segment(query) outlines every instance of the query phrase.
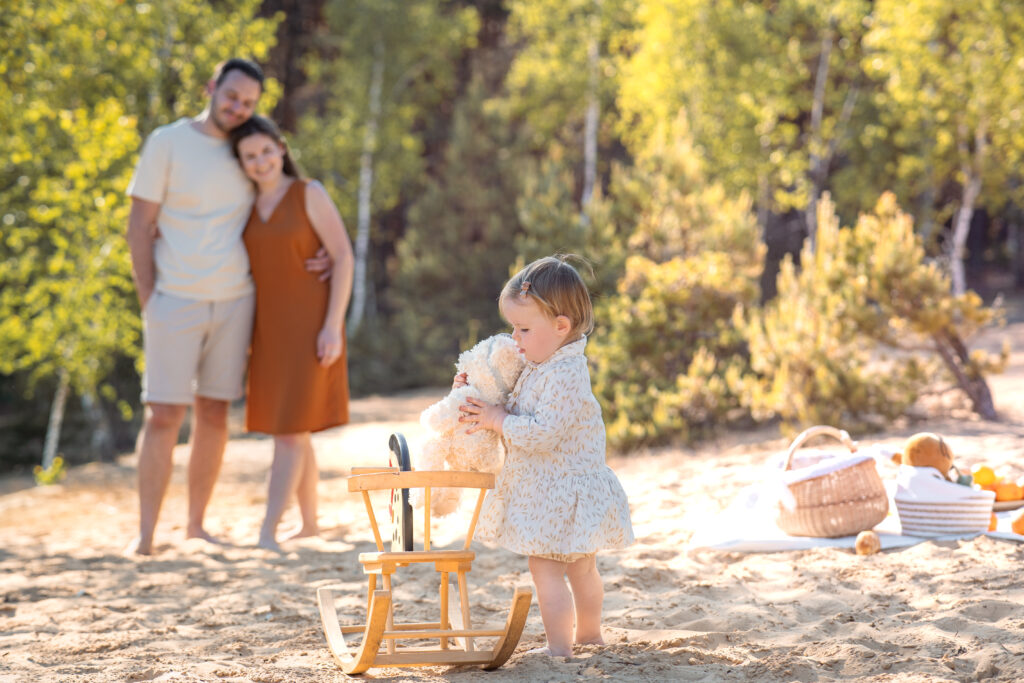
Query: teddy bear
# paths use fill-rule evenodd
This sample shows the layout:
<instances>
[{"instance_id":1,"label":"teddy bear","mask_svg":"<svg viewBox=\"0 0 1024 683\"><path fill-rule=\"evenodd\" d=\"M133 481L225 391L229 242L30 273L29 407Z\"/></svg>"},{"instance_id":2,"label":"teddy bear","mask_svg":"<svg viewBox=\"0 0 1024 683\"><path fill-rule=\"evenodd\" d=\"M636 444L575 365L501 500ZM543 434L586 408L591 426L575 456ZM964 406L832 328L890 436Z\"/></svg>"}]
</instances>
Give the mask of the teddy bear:
<instances>
[{"instance_id":1,"label":"teddy bear","mask_svg":"<svg viewBox=\"0 0 1024 683\"><path fill-rule=\"evenodd\" d=\"M439 470L474 471L497 473L501 468L503 461L503 450L498 435L490 430L480 430L467 435L468 424L459 422L460 406L465 404L468 397L475 397L492 404L505 404L525 364L525 360L512 337L507 334L499 334L483 340L459 356L456 366L456 373L466 373L468 385L451 390L445 398L427 408L421 415L420 424L428 431L428 435L414 456L412 465L415 470ZM455 511L459 504L460 489L432 489L431 494L431 510L433 515L442 516ZM422 490L410 490L412 504L420 509L423 505Z\"/></svg>"},{"instance_id":2,"label":"teddy bear","mask_svg":"<svg viewBox=\"0 0 1024 683\"><path fill-rule=\"evenodd\" d=\"M944 478L949 481L955 481L949 474L953 466L953 454L948 444L938 434L923 432L915 434L908 438L904 445L902 453L895 453L892 457L893 462L918 467L931 467L939 471Z\"/></svg>"}]
</instances>

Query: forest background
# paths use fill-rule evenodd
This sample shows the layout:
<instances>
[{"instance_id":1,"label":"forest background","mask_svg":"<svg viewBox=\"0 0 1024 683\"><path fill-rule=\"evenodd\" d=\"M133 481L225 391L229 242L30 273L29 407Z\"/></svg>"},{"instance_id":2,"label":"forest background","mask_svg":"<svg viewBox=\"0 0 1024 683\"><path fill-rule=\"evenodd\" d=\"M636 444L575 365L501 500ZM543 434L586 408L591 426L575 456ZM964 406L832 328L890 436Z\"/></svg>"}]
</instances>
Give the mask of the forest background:
<instances>
[{"instance_id":1,"label":"forest background","mask_svg":"<svg viewBox=\"0 0 1024 683\"><path fill-rule=\"evenodd\" d=\"M985 379L1005 359L970 350L971 335L1004 315L995 294L1024 288L1024 174L1024 4L997 0L717 0L168 0L164 2L51 0L13 5L0 19L0 472L29 467L60 452L69 460L108 459L131 448L139 423L140 324L126 243L127 185L142 141L155 127L202 110L204 85L218 62L235 54L255 58L271 76L260 109L281 123L305 173L324 182L340 208L357 250L356 282L348 320L350 372L356 396L450 382L457 353L503 328L495 298L509 273L535 257L558 252L584 255L599 322L587 348L613 449L698 439L723 429L776 421L784 430L821 422L862 430L914 416L928 396L946 392L984 418L996 417Z\"/></svg>"}]
</instances>

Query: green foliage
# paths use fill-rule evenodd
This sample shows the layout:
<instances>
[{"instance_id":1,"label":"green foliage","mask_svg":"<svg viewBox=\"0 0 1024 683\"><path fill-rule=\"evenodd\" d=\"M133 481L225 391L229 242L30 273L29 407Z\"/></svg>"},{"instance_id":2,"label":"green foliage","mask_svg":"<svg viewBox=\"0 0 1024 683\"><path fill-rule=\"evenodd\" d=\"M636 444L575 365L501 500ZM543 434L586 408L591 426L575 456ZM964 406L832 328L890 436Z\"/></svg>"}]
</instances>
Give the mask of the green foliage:
<instances>
[{"instance_id":1,"label":"green foliage","mask_svg":"<svg viewBox=\"0 0 1024 683\"><path fill-rule=\"evenodd\" d=\"M616 293L600 302L597 314L599 326L589 353L595 366L594 385L606 417L609 443L616 448L697 438L723 423L741 416L740 399L735 390L747 368L745 341L733 320L735 312L754 305L760 297L757 284L763 253L749 199L729 200L718 185L707 185L681 120L670 133L663 132L637 161L635 169L614 177L612 195L635 211L636 223L627 245L635 255L628 257Z\"/></svg>"},{"instance_id":2,"label":"green foliage","mask_svg":"<svg viewBox=\"0 0 1024 683\"><path fill-rule=\"evenodd\" d=\"M995 211L1009 199L1020 202L1024 195L1019 178L1019 169L1024 157L1024 77L1024 45L1019 38L1024 30L1024 5L991 0L963 3L952 0L907 3L896 0L876 1L866 42L865 70L882 85L872 94L880 115L874 132L886 131L886 138L873 140L875 146L890 149L885 165L876 166L877 183L896 192L903 204L913 206L919 222L945 222L960 205L960 193L949 193L947 188L965 185L971 175L981 175L984 189L979 204Z\"/></svg>"},{"instance_id":3,"label":"green foliage","mask_svg":"<svg viewBox=\"0 0 1024 683\"><path fill-rule=\"evenodd\" d=\"M110 98L90 109L63 110L52 122L50 155L45 163L62 165L62 175L44 175L28 185L25 200L7 208L11 224L4 234L4 259L0 264L0 282L4 284L0 299L0 372L29 371L32 381L53 375L62 367L71 372L78 390L89 388L106 376L117 353L134 351L137 341L137 319L130 307L133 290L127 263L127 248L120 234L128 218L122 195L140 139L117 101Z\"/></svg>"},{"instance_id":4,"label":"green foliage","mask_svg":"<svg viewBox=\"0 0 1024 683\"><path fill-rule=\"evenodd\" d=\"M0 375L26 374L28 390L66 370L75 392L99 393L111 401L109 377L118 358L139 355L139 322L124 234L129 203L124 194L143 135L155 126L202 109L203 85L217 62L237 53L264 57L272 41L276 20L254 19L259 0L237 0L213 5L199 0L178 0L162 3L99 3L66 0L43 3L18 3L0 16L0 40L5 52L0 67L0 271Z\"/></svg>"},{"instance_id":5,"label":"green foliage","mask_svg":"<svg viewBox=\"0 0 1024 683\"><path fill-rule=\"evenodd\" d=\"M582 215L573 197L573 173L560 155L549 155L538 162L530 158L523 162L521 171L522 185L517 202L517 214L521 228L514 240L517 261L512 270L516 270L532 260L553 254L572 254L581 258L584 263L576 263L595 301L614 293L618 279L622 275L627 254L626 240L634 226L635 216L620 197L604 197L599 188ZM613 166L616 183L626 184L628 172L621 166ZM621 194L624 187L617 185L616 190Z\"/></svg>"},{"instance_id":6,"label":"green foliage","mask_svg":"<svg viewBox=\"0 0 1024 683\"><path fill-rule=\"evenodd\" d=\"M419 385L424 376L405 351L406 334L392 332L423 313L403 311L412 300L394 297L389 291L396 276L396 223L402 224L412 198L422 197L427 179L428 150L442 145L448 133L445 129L456 94L459 57L475 43L479 22L476 10L434 0L362 0L355 2L337 0L326 5L328 33L318 36L317 50L305 62L305 72L320 89L319 111L300 120L296 137L301 162L306 172L322 181L336 201L355 242L359 259L360 237L365 240L368 293L360 327L350 336L351 380L354 393L374 392ZM360 208L361 172L368 171L365 204Z\"/></svg>"},{"instance_id":7,"label":"green foliage","mask_svg":"<svg viewBox=\"0 0 1024 683\"><path fill-rule=\"evenodd\" d=\"M55 456L50 466L44 469L41 465L35 466L33 470L34 478L37 485L51 485L61 482L66 476L67 472L64 459L60 456Z\"/></svg>"},{"instance_id":8,"label":"green foliage","mask_svg":"<svg viewBox=\"0 0 1024 683\"><path fill-rule=\"evenodd\" d=\"M877 426L902 415L946 369L941 357L942 345L953 341L963 346L963 340L998 318L998 311L984 306L975 294L952 296L948 279L936 264L927 262L920 238L914 234L911 218L898 209L893 194L883 195L872 213L863 215L852 229L840 229L833 204L826 199L820 206L816 250L803 249L799 273L791 260L784 263L778 281L778 296L762 311L753 311L745 328L755 375L748 378L745 402L757 418L779 417L790 430L814 424L832 424L851 428L870 424ZM1004 360L978 351L970 357L966 372L976 378L1001 369Z\"/></svg>"},{"instance_id":9,"label":"green foliage","mask_svg":"<svg viewBox=\"0 0 1024 683\"><path fill-rule=\"evenodd\" d=\"M517 260L512 270L516 270L535 259L554 254L573 254L583 262L574 262L587 283L592 297L599 298L615 290L615 282L622 272L625 258L624 238L618 231L619 227L609 215L616 205L615 201L604 199L598 191L584 213L580 213L573 198L573 173L552 158L544 158L539 163L529 160L524 164L525 170L519 174L524 182L517 201L517 213L521 229L513 241Z\"/></svg>"},{"instance_id":10,"label":"green foliage","mask_svg":"<svg viewBox=\"0 0 1024 683\"><path fill-rule=\"evenodd\" d=\"M583 120L592 86L590 80L589 51L592 46L597 49L598 63L597 98L602 112L612 110L618 93L618 63L624 44L633 28L636 0L512 0L509 4L510 13L507 30L510 42L519 47L505 82L508 96L494 102L512 122L518 126L524 148L532 150L549 150L554 143L566 150L571 163L578 164L582 157ZM614 140L611 125L605 125L601 135L603 148L610 147ZM604 121L611 123L614 117L604 116Z\"/></svg>"},{"instance_id":11,"label":"green foliage","mask_svg":"<svg viewBox=\"0 0 1024 683\"><path fill-rule=\"evenodd\" d=\"M367 314L349 349L356 393L448 382L457 352L502 327L495 298L509 272L538 255L578 252L591 264L598 323L589 351L613 446L695 438L733 420L781 418L786 424L880 422L904 413L930 380L950 379L975 397L1001 359L967 351L966 338L998 317L972 294L953 298L939 266L929 264L912 224L888 196L850 229L839 230L835 214L854 217L892 189L925 234L952 215L973 180L988 215L1024 199L1019 169L1024 158L1024 5L999 0L904 2L897 0L783 0L763 4L744 0L509 0L503 3L430 0L330 0L316 34L290 36L312 44L301 64L295 149L306 172L324 182L354 231L362 161L372 158ZM237 53L265 61L280 17L257 18L261 0L14 3L0 20L0 379L0 413L29 391L48 392L65 370L75 391L94 393L129 417L140 330L124 239L128 202L123 193L142 138L157 126L201 110L206 80L217 61ZM764 255L754 210L765 228L770 213L809 213L822 189L830 189L837 205L820 214L819 249L782 268L780 298L760 312L757 285ZM596 184L584 182L584 132L598 110ZM281 89L271 81L261 107L268 111ZM375 73L381 76L379 109L371 105ZM594 194L581 210L584 184ZM46 411L38 397L28 410Z\"/></svg>"},{"instance_id":12,"label":"green foliage","mask_svg":"<svg viewBox=\"0 0 1024 683\"><path fill-rule=\"evenodd\" d=\"M486 113L480 105L483 95L482 83L475 79L455 112L451 137L440 173L429 181L422 195L409 209L407 230L396 248L396 268L389 302L395 312L395 337L401 341L400 357L393 359L399 373L408 366L408 375L400 375L413 386L425 383L450 383L455 360L461 350L503 328L496 301L516 259L513 243L518 227L514 198L518 192L512 167L503 161L501 150L508 138L499 118Z\"/></svg>"},{"instance_id":13,"label":"green foliage","mask_svg":"<svg viewBox=\"0 0 1024 683\"><path fill-rule=\"evenodd\" d=\"M375 218L395 207L404 197L413 196L421 189L424 175L424 153L431 112L448 104L458 86L455 67L460 53L472 46L479 21L473 8L455 8L434 0L336 0L326 5L328 33L317 37L320 52L313 53L304 65L308 78L321 89L320 111L299 120L295 147L305 172L326 184L350 230L355 228L360 157L364 149L364 136L370 116L369 89L375 62L379 60L383 69L379 127L373 144L374 166L372 213ZM380 245L388 240L377 232L374 242Z\"/></svg>"},{"instance_id":14,"label":"green foliage","mask_svg":"<svg viewBox=\"0 0 1024 683\"><path fill-rule=\"evenodd\" d=\"M707 173L732 195L744 190L756 196L761 209L782 212L806 207L814 191L813 159L848 149L851 131L859 131L867 122L862 119L867 98L854 96L865 84L861 61L863 26L872 4L864 0L846 0L824 3L814 0L783 0L771 3L754 3L743 0L657 0L643 5L632 49L623 56L620 108L624 114L618 130L632 148L639 146L683 108L690 119L695 140L708 164ZM823 55L828 55L819 131L812 126L816 84ZM849 98L853 106L848 116L843 114Z\"/></svg>"}]
</instances>

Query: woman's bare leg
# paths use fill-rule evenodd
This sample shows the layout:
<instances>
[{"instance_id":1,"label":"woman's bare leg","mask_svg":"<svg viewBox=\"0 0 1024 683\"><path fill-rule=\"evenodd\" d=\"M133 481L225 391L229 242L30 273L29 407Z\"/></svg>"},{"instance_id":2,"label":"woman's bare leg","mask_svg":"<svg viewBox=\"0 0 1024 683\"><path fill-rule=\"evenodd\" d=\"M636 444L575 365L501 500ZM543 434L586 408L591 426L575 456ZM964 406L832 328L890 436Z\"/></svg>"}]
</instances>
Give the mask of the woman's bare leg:
<instances>
[{"instance_id":1,"label":"woman's bare leg","mask_svg":"<svg viewBox=\"0 0 1024 683\"><path fill-rule=\"evenodd\" d=\"M260 532L259 546L272 550L279 550L276 535L277 526L296 492L302 473L304 446L310 439L309 433L299 433L274 436L274 453L269 476L266 513Z\"/></svg>"},{"instance_id":2,"label":"woman's bare leg","mask_svg":"<svg viewBox=\"0 0 1024 683\"><path fill-rule=\"evenodd\" d=\"M303 446L303 451L301 463L301 470L296 492L298 505L301 517L301 526L286 538L297 538L317 536L319 532L317 508L318 502L318 470L315 453L311 439L307 438Z\"/></svg>"}]
</instances>

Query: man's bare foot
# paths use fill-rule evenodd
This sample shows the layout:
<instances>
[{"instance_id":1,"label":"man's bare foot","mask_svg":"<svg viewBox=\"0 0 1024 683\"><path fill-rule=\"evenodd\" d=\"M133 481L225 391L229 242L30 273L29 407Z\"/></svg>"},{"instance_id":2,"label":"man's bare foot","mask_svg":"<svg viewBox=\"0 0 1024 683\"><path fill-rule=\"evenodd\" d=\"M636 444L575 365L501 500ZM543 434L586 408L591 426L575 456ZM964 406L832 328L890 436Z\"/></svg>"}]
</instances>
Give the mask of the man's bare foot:
<instances>
[{"instance_id":1,"label":"man's bare foot","mask_svg":"<svg viewBox=\"0 0 1024 683\"><path fill-rule=\"evenodd\" d=\"M292 532L286 534L283 540L287 541L295 539L313 537L319 536L319 527L309 527L303 526Z\"/></svg>"},{"instance_id":2,"label":"man's bare foot","mask_svg":"<svg viewBox=\"0 0 1024 683\"><path fill-rule=\"evenodd\" d=\"M127 557L138 555L148 556L152 554L152 541L151 539L144 543L141 536L136 536L126 547L123 551L123 555Z\"/></svg>"},{"instance_id":3,"label":"man's bare foot","mask_svg":"<svg viewBox=\"0 0 1024 683\"><path fill-rule=\"evenodd\" d=\"M602 637L599 637L595 639L576 640L575 645L597 645L602 646L606 644Z\"/></svg>"}]
</instances>

